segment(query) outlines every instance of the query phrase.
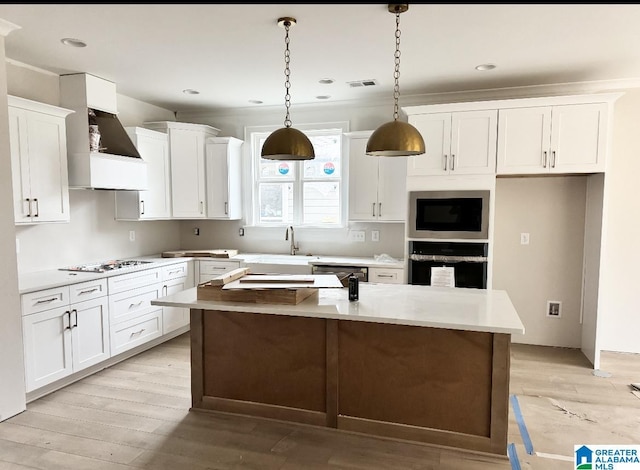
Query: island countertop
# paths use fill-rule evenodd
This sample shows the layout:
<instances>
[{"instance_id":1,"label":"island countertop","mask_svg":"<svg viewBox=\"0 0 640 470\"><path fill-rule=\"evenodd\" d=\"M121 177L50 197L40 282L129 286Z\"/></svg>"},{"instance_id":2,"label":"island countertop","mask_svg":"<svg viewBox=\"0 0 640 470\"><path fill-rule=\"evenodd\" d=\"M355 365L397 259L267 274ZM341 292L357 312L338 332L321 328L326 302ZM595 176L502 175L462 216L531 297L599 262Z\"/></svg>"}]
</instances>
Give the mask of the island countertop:
<instances>
[{"instance_id":1,"label":"island countertop","mask_svg":"<svg viewBox=\"0 0 640 470\"><path fill-rule=\"evenodd\" d=\"M348 301L348 289L330 288L320 289L317 297L311 297L296 305L270 304L204 300L197 300L197 287L151 301L153 305L170 306L194 309L296 316L428 327L493 333L524 334L524 327L507 293L502 290L490 290L463 288L444 288L427 286L360 283L359 301Z\"/></svg>"}]
</instances>

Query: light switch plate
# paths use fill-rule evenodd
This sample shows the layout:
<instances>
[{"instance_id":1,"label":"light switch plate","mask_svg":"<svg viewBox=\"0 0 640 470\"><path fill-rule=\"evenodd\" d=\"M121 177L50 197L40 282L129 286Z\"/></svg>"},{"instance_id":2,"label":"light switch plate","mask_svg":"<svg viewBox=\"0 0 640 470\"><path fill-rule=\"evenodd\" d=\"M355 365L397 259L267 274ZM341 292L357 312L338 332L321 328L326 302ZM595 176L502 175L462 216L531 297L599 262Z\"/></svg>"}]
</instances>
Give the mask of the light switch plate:
<instances>
[{"instance_id":1,"label":"light switch plate","mask_svg":"<svg viewBox=\"0 0 640 470\"><path fill-rule=\"evenodd\" d=\"M360 242L365 242L366 238L365 240L366 232L363 230L353 230L349 231L348 239L349 241Z\"/></svg>"}]
</instances>

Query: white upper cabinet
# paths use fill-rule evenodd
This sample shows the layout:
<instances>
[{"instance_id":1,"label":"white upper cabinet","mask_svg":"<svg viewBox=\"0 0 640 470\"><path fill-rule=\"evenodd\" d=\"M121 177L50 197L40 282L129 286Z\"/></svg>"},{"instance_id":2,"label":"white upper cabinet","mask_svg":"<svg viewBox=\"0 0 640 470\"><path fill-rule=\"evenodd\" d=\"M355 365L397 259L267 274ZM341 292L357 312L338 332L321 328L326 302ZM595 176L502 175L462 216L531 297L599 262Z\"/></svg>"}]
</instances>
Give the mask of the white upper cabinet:
<instances>
[{"instance_id":1,"label":"white upper cabinet","mask_svg":"<svg viewBox=\"0 0 640 470\"><path fill-rule=\"evenodd\" d=\"M116 220L134 220L167 219L171 217L171 182L168 140L167 134L160 132L138 127L127 127L125 129L147 166L148 181L147 185L149 189L145 191L115 191L116 209Z\"/></svg>"},{"instance_id":2,"label":"white upper cabinet","mask_svg":"<svg viewBox=\"0 0 640 470\"><path fill-rule=\"evenodd\" d=\"M358 221L404 222L406 218L407 197L406 190L406 169L407 161L406 157L378 157L366 155L366 144L372 131L349 133L349 220Z\"/></svg>"},{"instance_id":3,"label":"white upper cabinet","mask_svg":"<svg viewBox=\"0 0 640 470\"><path fill-rule=\"evenodd\" d=\"M65 117L74 111L12 96L8 96L9 131L11 152L15 224L30 224L44 222L69 222L69 200Z\"/></svg>"},{"instance_id":4,"label":"white upper cabinet","mask_svg":"<svg viewBox=\"0 0 640 470\"><path fill-rule=\"evenodd\" d=\"M607 102L578 104L501 109L499 113L497 173L502 174L578 173L601 172L605 170L605 160L607 136L608 110Z\"/></svg>"},{"instance_id":5,"label":"white upper cabinet","mask_svg":"<svg viewBox=\"0 0 640 470\"><path fill-rule=\"evenodd\" d=\"M490 174L495 173L496 142L497 128L497 109L484 110L417 114L409 115L409 122L418 129L425 141L426 154L408 157L407 176L467 175Z\"/></svg>"},{"instance_id":6,"label":"white upper cabinet","mask_svg":"<svg viewBox=\"0 0 640 470\"><path fill-rule=\"evenodd\" d=\"M216 136L219 130L207 125L162 121L160 122L145 122L144 126L150 129L165 132L169 135L169 147L170 161L172 217L186 219L206 218L205 148L207 138Z\"/></svg>"},{"instance_id":7,"label":"white upper cabinet","mask_svg":"<svg viewBox=\"0 0 640 470\"><path fill-rule=\"evenodd\" d=\"M229 220L237 220L242 218L241 166L241 150L243 141L232 137L213 137L207 139L206 148L206 177L207 199L207 218Z\"/></svg>"}]
</instances>

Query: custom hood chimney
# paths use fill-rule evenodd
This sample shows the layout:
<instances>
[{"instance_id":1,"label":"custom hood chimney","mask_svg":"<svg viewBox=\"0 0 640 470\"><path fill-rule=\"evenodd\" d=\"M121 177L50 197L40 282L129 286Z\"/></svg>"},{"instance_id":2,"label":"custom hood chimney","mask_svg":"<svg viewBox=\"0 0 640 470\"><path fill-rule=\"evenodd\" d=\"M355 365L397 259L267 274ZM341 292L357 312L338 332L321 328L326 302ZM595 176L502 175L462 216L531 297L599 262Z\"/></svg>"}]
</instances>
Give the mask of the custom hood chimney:
<instances>
[{"instance_id":1,"label":"custom hood chimney","mask_svg":"<svg viewBox=\"0 0 640 470\"><path fill-rule=\"evenodd\" d=\"M115 83L84 73L60 76L60 105L76 111L67 120L67 138L69 181L69 188L120 190L147 190L147 171L146 164L117 117L116 88Z\"/></svg>"}]
</instances>

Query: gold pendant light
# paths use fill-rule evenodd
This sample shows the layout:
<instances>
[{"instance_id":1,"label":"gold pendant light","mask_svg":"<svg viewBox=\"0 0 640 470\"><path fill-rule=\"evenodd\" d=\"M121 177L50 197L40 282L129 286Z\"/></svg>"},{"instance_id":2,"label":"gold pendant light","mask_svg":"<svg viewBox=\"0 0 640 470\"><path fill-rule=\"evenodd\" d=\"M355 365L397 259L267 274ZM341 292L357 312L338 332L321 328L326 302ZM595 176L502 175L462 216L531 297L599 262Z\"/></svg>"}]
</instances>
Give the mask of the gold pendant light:
<instances>
[{"instance_id":1,"label":"gold pendant light","mask_svg":"<svg viewBox=\"0 0 640 470\"><path fill-rule=\"evenodd\" d=\"M312 144L306 135L302 132L292 127L292 123L290 117L290 71L289 30L292 25L296 24L296 19L289 17L278 18L277 22L280 27L284 27L285 31L285 98L286 114L284 122L285 127L277 130L270 134L263 144L261 155L263 159L276 160L310 160L315 158L315 152Z\"/></svg>"},{"instance_id":2,"label":"gold pendant light","mask_svg":"<svg viewBox=\"0 0 640 470\"><path fill-rule=\"evenodd\" d=\"M366 155L379 156L409 156L423 154L425 153L425 144L423 138L417 129L409 123L402 121L398 121L399 78L400 52L400 35L399 22L400 14L408 10L408 4L388 4L388 11L395 14L396 18L396 29L395 34L396 42L394 79L395 77L394 94L394 112L393 116L394 120L386 123L377 128L370 137L367 143L366 150Z\"/></svg>"}]
</instances>

